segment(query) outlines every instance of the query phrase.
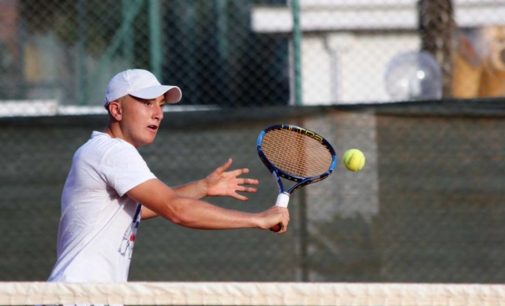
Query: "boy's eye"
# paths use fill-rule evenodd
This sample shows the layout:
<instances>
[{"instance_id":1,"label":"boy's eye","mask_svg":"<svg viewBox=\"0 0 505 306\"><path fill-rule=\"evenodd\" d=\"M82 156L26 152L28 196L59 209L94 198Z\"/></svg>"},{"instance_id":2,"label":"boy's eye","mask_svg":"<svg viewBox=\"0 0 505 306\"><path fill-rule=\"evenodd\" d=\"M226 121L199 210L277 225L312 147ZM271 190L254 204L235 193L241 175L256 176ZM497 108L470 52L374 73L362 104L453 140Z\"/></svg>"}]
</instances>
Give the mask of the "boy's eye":
<instances>
[{"instance_id":1,"label":"boy's eye","mask_svg":"<svg viewBox=\"0 0 505 306\"><path fill-rule=\"evenodd\" d=\"M155 101L151 100L143 100L142 103L146 106L147 106L151 107L155 105Z\"/></svg>"}]
</instances>

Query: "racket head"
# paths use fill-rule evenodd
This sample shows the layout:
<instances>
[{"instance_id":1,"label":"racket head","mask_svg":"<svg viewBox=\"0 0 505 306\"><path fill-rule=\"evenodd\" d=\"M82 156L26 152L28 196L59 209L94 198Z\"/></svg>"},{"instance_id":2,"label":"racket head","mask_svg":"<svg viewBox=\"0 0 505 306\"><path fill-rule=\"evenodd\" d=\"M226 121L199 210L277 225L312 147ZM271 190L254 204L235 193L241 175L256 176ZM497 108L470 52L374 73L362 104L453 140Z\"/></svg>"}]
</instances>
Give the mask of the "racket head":
<instances>
[{"instance_id":1,"label":"racket head","mask_svg":"<svg viewBox=\"0 0 505 306\"><path fill-rule=\"evenodd\" d=\"M336 155L334 150L330 143L323 137L317 133L298 126L286 124L277 124L268 127L261 131L257 139L257 151L260 158L266 167L275 175L298 183L287 192L291 192L295 189L324 179L332 173L336 166Z\"/></svg>"}]
</instances>

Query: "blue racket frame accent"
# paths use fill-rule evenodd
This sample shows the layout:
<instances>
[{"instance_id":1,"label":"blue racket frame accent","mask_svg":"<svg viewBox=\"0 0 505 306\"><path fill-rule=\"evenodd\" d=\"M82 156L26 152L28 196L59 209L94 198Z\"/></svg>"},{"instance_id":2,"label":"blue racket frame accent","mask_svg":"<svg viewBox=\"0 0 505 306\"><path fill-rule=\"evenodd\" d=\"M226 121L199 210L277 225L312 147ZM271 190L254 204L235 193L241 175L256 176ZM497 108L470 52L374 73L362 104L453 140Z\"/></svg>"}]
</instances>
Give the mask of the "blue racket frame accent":
<instances>
[{"instance_id":1,"label":"blue racket frame accent","mask_svg":"<svg viewBox=\"0 0 505 306\"><path fill-rule=\"evenodd\" d=\"M332 173L336 166L336 162L337 158L334 150L330 143L320 135L314 132L298 126L286 124L277 124L268 127L259 133L257 140L257 151L261 160L272 174L278 185L279 193L287 193L291 194L294 190L312 183L318 182L326 178ZM310 137L322 143L330 152L332 156L332 161L328 170L320 175L311 177L306 177L296 176L281 170L274 166L267 158L261 146L264 137L270 130L279 130L284 129L292 130ZM286 191L280 178L284 178L295 182L296 184L291 187Z\"/></svg>"}]
</instances>

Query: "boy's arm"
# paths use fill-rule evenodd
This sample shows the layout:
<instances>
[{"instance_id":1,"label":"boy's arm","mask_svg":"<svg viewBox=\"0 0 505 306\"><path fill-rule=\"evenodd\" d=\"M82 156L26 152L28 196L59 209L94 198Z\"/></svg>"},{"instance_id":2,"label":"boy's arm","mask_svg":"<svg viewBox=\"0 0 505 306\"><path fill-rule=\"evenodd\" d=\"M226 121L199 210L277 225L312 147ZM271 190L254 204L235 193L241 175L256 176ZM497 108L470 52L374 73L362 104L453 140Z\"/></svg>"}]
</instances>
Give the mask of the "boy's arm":
<instances>
[{"instance_id":1,"label":"boy's arm","mask_svg":"<svg viewBox=\"0 0 505 306\"><path fill-rule=\"evenodd\" d=\"M223 229L252 228L269 229L279 224L283 225L279 233L285 232L289 221L289 213L287 209L275 206L262 212L256 213L252 213L244 212L222 208L203 201L192 198L179 195L172 189L158 179L151 179L139 185L128 191L127 195L138 202L142 203L143 207L179 225L192 228L203 229Z\"/></svg>"}]
</instances>

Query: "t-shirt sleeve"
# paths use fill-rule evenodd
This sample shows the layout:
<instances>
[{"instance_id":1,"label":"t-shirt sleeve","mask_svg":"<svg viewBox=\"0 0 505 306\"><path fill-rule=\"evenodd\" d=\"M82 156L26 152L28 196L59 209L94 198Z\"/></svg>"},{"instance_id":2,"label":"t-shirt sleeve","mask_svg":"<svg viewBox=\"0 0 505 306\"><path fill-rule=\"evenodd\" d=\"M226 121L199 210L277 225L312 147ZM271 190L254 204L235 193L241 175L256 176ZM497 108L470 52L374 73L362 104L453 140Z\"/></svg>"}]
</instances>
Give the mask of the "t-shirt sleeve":
<instances>
[{"instance_id":1,"label":"t-shirt sleeve","mask_svg":"<svg viewBox=\"0 0 505 306\"><path fill-rule=\"evenodd\" d=\"M122 196L131 189L138 185L156 177L151 171L142 157L134 147L126 144L120 144L115 146L105 154L101 164L102 164L101 171L109 186L110 186L116 191L119 196Z\"/></svg>"}]
</instances>

